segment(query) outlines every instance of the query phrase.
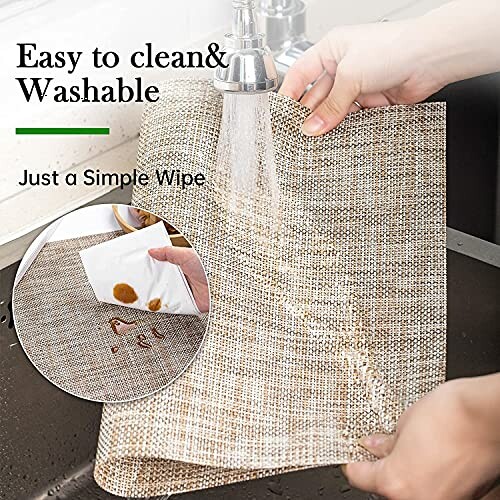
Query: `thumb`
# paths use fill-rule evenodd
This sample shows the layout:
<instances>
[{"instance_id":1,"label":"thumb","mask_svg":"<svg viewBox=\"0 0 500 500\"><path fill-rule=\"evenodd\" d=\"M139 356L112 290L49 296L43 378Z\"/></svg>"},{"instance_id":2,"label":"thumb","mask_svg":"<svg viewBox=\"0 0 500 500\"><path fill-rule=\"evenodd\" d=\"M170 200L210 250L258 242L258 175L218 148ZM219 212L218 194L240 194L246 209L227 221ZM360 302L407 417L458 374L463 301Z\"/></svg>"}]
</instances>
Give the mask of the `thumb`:
<instances>
[{"instance_id":1,"label":"thumb","mask_svg":"<svg viewBox=\"0 0 500 500\"><path fill-rule=\"evenodd\" d=\"M374 455L379 458L383 458L389 455L394 447L395 443L395 435L379 434L373 434L369 436L364 437L359 440L359 444L368 451Z\"/></svg>"},{"instance_id":2,"label":"thumb","mask_svg":"<svg viewBox=\"0 0 500 500\"><path fill-rule=\"evenodd\" d=\"M380 494L381 492L377 490L377 485L381 483L379 477L380 475L381 467L383 460L375 462L360 462L347 464L342 466L342 470L350 485L355 488L368 492L376 494Z\"/></svg>"},{"instance_id":3,"label":"thumb","mask_svg":"<svg viewBox=\"0 0 500 500\"><path fill-rule=\"evenodd\" d=\"M346 72L340 63L337 71L333 87L329 95L323 102L308 118L303 125L302 132L308 136L320 136L330 131L338 125L346 116L349 112L351 106L358 97L360 93L360 86L354 77L351 76L351 72Z\"/></svg>"},{"instance_id":4,"label":"thumb","mask_svg":"<svg viewBox=\"0 0 500 500\"><path fill-rule=\"evenodd\" d=\"M181 266L186 260L188 256L186 252L190 250L185 248L179 247L172 247L167 247L151 249L148 252L150 256L156 260L161 261L168 262L175 265Z\"/></svg>"}]
</instances>

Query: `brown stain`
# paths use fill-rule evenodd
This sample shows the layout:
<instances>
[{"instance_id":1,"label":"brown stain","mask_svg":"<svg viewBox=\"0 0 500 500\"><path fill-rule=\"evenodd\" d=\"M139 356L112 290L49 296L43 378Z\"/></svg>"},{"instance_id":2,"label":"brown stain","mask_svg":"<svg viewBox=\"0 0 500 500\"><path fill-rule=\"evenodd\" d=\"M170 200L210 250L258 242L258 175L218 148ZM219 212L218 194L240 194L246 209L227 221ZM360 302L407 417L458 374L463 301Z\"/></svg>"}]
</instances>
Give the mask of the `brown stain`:
<instances>
[{"instance_id":1,"label":"brown stain","mask_svg":"<svg viewBox=\"0 0 500 500\"><path fill-rule=\"evenodd\" d=\"M160 310L162 305L161 300L162 299L156 298L151 300L148 303L148 309L153 312L156 312Z\"/></svg>"},{"instance_id":2,"label":"brown stain","mask_svg":"<svg viewBox=\"0 0 500 500\"><path fill-rule=\"evenodd\" d=\"M134 289L130 285L123 283L119 283L114 286L113 291L113 295L115 299L123 303L127 304L131 304L138 300L138 297Z\"/></svg>"},{"instance_id":3,"label":"brown stain","mask_svg":"<svg viewBox=\"0 0 500 500\"><path fill-rule=\"evenodd\" d=\"M155 327L151 328L151 332L153 335L155 337L159 339L165 339L166 336L158 331Z\"/></svg>"},{"instance_id":4,"label":"brown stain","mask_svg":"<svg viewBox=\"0 0 500 500\"><path fill-rule=\"evenodd\" d=\"M115 346L111 347L111 351L114 355L115 354L118 352L119 348L119 346Z\"/></svg>"},{"instance_id":5,"label":"brown stain","mask_svg":"<svg viewBox=\"0 0 500 500\"><path fill-rule=\"evenodd\" d=\"M148 349L152 349L152 345L148 342L146 336L143 334L141 334L137 336L138 343L137 341L137 343L140 347Z\"/></svg>"},{"instance_id":6,"label":"brown stain","mask_svg":"<svg viewBox=\"0 0 500 500\"><path fill-rule=\"evenodd\" d=\"M120 318L116 317L109 320L111 327L115 334L122 335L132 330L136 327L137 323L136 321L128 322Z\"/></svg>"}]
</instances>

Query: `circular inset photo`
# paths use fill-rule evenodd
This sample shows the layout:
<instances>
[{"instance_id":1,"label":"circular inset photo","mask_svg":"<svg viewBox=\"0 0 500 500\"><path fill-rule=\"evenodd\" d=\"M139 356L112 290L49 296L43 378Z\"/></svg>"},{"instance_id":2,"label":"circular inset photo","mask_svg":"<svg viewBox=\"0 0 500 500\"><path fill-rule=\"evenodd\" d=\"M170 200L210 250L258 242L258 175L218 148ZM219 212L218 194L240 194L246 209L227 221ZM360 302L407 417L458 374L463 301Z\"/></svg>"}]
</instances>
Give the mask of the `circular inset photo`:
<instances>
[{"instance_id":1,"label":"circular inset photo","mask_svg":"<svg viewBox=\"0 0 500 500\"><path fill-rule=\"evenodd\" d=\"M201 261L192 246L172 224L144 210L123 205L98 205L81 209L67 215L52 224L34 241L21 262L15 280L13 295L13 315L18 336L25 353L40 373L62 390L85 399L100 402L125 402L145 397L165 388L185 371L198 353L207 329L210 301L208 281Z\"/></svg>"}]
</instances>

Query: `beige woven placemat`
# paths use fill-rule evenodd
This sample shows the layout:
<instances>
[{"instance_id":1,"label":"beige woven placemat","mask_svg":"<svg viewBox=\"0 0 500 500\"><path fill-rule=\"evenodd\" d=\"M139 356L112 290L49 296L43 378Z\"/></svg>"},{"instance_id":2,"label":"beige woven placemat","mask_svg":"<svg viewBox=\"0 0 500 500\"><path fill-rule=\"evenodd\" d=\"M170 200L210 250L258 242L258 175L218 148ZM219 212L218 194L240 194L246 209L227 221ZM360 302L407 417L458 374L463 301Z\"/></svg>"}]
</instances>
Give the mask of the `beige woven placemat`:
<instances>
[{"instance_id":1,"label":"beige woven placemat","mask_svg":"<svg viewBox=\"0 0 500 500\"><path fill-rule=\"evenodd\" d=\"M88 281L79 255L79 251L123 234L114 232L46 243L14 290L13 302L17 334L27 355L40 372L53 383L71 394L87 399L106 402L127 401L150 395L166 386L183 372L199 350L207 325L207 318L156 314L98 302ZM138 322L136 327L120 336L114 332L111 321L118 318L128 323ZM144 335L146 340L139 346L138 335Z\"/></svg>"},{"instance_id":2,"label":"beige woven placemat","mask_svg":"<svg viewBox=\"0 0 500 500\"><path fill-rule=\"evenodd\" d=\"M273 94L270 98L281 199L279 213L273 213L268 199L242 201L254 212L236 211L229 201L227 172L216 161L223 100L206 81L171 81L162 86L160 102L145 107L137 166L153 178L155 170L178 168L186 172L207 174L207 186L185 190L152 185L134 190L134 203L171 219L194 244L207 268L211 287L212 307L209 331L199 357L176 383L150 398L130 404L104 406L95 477L104 489L126 496L157 495L207 487L272 474L282 470L348 462L365 456L356 443L358 438L374 431L392 432L401 411L444 380L446 336L445 195L445 105L440 103L372 109L351 115L333 132L322 138L307 138L299 131L308 111L289 99Z\"/></svg>"}]
</instances>

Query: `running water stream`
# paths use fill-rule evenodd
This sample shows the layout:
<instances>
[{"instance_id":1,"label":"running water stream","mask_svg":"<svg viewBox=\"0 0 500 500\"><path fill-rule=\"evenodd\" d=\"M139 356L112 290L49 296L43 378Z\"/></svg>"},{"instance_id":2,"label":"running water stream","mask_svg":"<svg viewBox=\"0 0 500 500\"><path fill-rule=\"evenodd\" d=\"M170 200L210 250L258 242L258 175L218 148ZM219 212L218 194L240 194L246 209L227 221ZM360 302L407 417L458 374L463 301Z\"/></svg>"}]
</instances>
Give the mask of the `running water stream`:
<instances>
[{"instance_id":1,"label":"running water stream","mask_svg":"<svg viewBox=\"0 0 500 500\"><path fill-rule=\"evenodd\" d=\"M229 200L233 210L236 206L251 211L254 204L267 204L267 210L272 209L274 214L278 213L280 195L277 177L275 155L269 103L269 95L267 93L254 95L234 94L228 94L224 95L223 115L218 147L218 168L221 174L228 180Z\"/></svg>"}]
</instances>

